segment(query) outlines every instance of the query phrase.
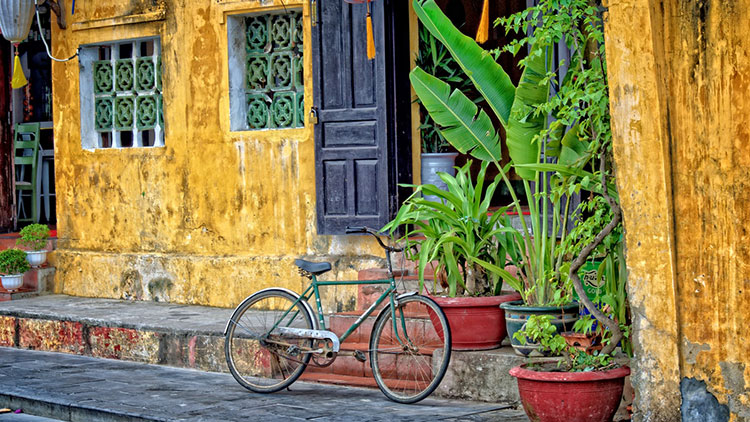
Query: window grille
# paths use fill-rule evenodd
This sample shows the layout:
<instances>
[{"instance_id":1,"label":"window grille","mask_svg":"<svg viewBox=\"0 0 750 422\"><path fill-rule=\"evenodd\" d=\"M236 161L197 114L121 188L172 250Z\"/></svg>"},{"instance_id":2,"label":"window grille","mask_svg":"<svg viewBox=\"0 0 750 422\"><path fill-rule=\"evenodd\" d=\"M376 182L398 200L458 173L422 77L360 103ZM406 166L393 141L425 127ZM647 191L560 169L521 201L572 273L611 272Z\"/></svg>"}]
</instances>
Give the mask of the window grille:
<instances>
[{"instance_id":1,"label":"window grille","mask_svg":"<svg viewBox=\"0 0 750 422\"><path fill-rule=\"evenodd\" d=\"M245 121L242 129L248 130L304 127L303 37L302 15L298 10L282 14L269 14L244 16L245 75L244 79Z\"/></svg>"},{"instance_id":2,"label":"window grille","mask_svg":"<svg viewBox=\"0 0 750 422\"><path fill-rule=\"evenodd\" d=\"M161 46L158 38L149 38L85 47L86 54L82 55L82 65L90 68L90 82L94 106L89 108L90 115L83 117L93 118L94 140L82 132L84 143L95 148L116 148L164 146L164 128L161 69ZM84 89L90 84L82 84L82 98ZM86 125L82 123L82 131Z\"/></svg>"}]
</instances>

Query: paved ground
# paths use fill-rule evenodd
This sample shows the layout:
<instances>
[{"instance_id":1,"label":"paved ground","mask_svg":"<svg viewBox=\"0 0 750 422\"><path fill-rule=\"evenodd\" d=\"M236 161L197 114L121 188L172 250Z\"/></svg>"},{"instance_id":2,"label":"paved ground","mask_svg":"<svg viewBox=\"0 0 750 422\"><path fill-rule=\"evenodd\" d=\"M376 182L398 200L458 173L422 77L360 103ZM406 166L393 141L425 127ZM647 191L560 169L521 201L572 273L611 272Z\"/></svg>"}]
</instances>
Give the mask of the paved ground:
<instances>
[{"instance_id":1,"label":"paved ground","mask_svg":"<svg viewBox=\"0 0 750 422\"><path fill-rule=\"evenodd\" d=\"M42 417L21 413L7 413L3 414L0 414L0 422L62 422L58 419L53 419Z\"/></svg>"},{"instance_id":2,"label":"paved ground","mask_svg":"<svg viewBox=\"0 0 750 422\"><path fill-rule=\"evenodd\" d=\"M0 348L0 407L23 408L25 413L69 421L244 421L250 420L279 421L309 420L318 421L485 421L518 422L527 420L522 410L492 404L429 398L415 405L400 405L389 401L377 390L332 386L297 382L290 390L268 395L254 394L243 389L234 380L231 375L56 353ZM28 419L28 422L43 422L45 419ZM24 419L4 419L0 414L0 422Z\"/></svg>"}]
</instances>

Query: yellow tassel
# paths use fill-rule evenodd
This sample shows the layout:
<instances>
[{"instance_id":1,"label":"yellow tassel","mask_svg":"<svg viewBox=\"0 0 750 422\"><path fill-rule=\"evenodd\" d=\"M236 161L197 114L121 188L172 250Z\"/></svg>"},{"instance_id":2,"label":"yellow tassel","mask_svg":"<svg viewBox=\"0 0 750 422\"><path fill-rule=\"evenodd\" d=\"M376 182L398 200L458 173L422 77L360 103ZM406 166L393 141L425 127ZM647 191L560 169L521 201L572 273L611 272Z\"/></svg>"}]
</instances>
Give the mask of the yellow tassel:
<instances>
[{"instance_id":1,"label":"yellow tassel","mask_svg":"<svg viewBox=\"0 0 750 422\"><path fill-rule=\"evenodd\" d=\"M368 12L366 19L367 44L367 55L370 60L374 59L376 52L375 48L373 31L371 15Z\"/></svg>"},{"instance_id":2,"label":"yellow tassel","mask_svg":"<svg viewBox=\"0 0 750 422\"><path fill-rule=\"evenodd\" d=\"M475 39L479 44L486 42L488 38L489 24L489 0L484 0L482 12L477 32Z\"/></svg>"},{"instance_id":3,"label":"yellow tassel","mask_svg":"<svg viewBox=\"0 0 750 422\"><path fill-rule=\"evenodd\" d=\"M23 72L23 69L18 55L15 55L13 74L11 82L12 89L17 89L25 86L28 82Z\"/></svg>"}]
</instances>

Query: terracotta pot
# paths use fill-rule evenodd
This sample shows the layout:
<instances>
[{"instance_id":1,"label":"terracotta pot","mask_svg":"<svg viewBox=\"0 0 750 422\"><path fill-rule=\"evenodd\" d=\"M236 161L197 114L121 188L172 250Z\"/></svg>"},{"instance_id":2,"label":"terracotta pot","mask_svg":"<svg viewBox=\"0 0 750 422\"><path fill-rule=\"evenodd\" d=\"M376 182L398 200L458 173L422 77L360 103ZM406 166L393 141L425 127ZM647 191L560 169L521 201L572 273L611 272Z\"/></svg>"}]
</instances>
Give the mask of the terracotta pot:
<instances>
[{"instance_id":1,"label":"terracotta pot","mask_svg":"<svg viewBox=\"0 0 750 422\"><path fill-rule=\"evenodd\" d=\"M595 351L599 351L603 348L603 344L601 342L601 335L592 333L588 334L573 332L564 332L560 334L565 340L568 345L580 351L582 351L590 355Z\"/></svg>"},{"instance_id":2,"label":"terracotta pot","mask_svg":"<svg viewBox=\"0 0 750 422\"><path fill-rule=\"evenodd\" d=\"M631 373L627 366L604 371L586 372L549 372L529 370L525 364L514 368L509 371L511 375L517 378L519 394L525 411L531 421L540 422L611 422L620 403L625 377Z\"/></svg>"},{"instance_id":3,"label":"terracotta pot","mask_svg":"<svg viewBox=\"0 0 750 422\"><path fill-rule=\"evenodd\" d=\"M510 301L519 300L521 296L517 293L487 297L461 297L453 298L431 296L441 307L446 315L451 329L453 350L486 350L500 347L502 341L507 334L505 320L505 312L498 306L502 303Z\"/></svg>"}]
</instances>

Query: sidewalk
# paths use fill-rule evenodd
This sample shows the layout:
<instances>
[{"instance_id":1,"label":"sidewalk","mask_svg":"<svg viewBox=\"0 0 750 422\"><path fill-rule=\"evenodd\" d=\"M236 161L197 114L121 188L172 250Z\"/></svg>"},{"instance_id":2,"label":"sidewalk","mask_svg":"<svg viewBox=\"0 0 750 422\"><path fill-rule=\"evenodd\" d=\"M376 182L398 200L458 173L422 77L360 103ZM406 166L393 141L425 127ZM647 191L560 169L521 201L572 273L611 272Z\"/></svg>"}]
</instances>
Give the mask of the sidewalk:
<instances>
[{"instance_id":1,"label":"sidewalk","mask_svg":"<svg viewBox=\"0 0 750 422\"><path fill-rule=\"evenodd\" d=\"M206 372L139 363L102 359L59 353L0 348L0 407L21 408L29 414L69 421L244 421L252 420L273 421L305 420L326 421L485 421L518 422L527 420L523 410L496 404L429 398L415 405L401 405L388 401L379 390L296 382L289 390L267 395L254 394L240 387L229 374Z\"/></svg>"},{"instance_id":2,"label":"sidewalk","mask_svg":"<svg viewBox=\"0 0 750 422\"><path fill-rule=\"evenodd\" d=\"M122 360L215 372L228 372L225 361L223 331L233 309L154 302L88 298L59 295L44 295L0 303L0 346L12 347ZM494 350L473 352L454 352L446 376L433 396L451 399L483 401L490 403L515 404L519 402L515 379L508 374L509 368L525 362L524 358L514 354L509 346ZM373 387L375 383L366 366L352 357L342 356L330 367L320 369L310 367L303 375L307 381L314 380L342 385ZM362 338L369 338L371 324L363 324ZM348 339L341 347L367 348L361 344L350 344ZM337 324L330 324L332 331L345 331ZM336 315L329 318L354 318L346 315ZM357 334L349 337L355 343ZM343 326L348 329L349 321Z\"/></svg>"}]
</instances>

